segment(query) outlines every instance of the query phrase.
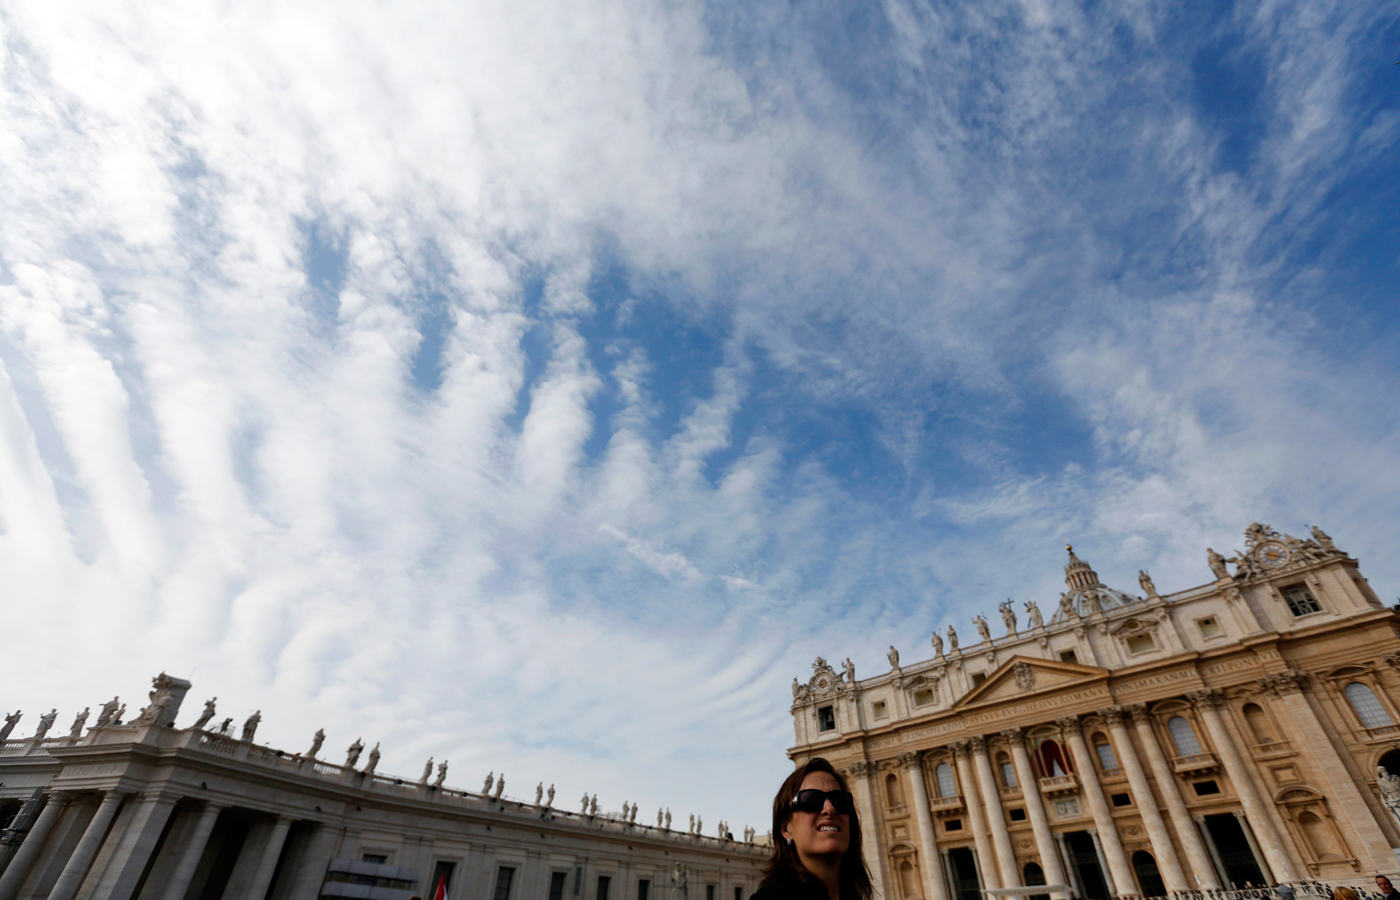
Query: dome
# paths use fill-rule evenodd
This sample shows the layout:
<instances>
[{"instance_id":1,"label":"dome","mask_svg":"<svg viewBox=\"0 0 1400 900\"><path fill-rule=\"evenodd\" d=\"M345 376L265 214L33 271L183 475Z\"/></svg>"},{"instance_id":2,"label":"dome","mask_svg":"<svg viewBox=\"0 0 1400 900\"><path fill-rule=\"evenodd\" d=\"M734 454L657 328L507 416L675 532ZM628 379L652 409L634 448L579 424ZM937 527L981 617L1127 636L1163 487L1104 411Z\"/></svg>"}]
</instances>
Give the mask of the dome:
<instances>
[{"instance_id":1,"label":"dome","mask_svg":"<svg viewBox=\"0 0 1400 900\"><path fill-rule=\"evenodd\" d=\"M1065 605L1071 606L1080 618L1087 617L1099 610L1106 612L1144 601L1139 598L1102 584L1090 565L1075 555L1071 545L1066 545L1069 558L1065 571L1067 591L1062 595L1059 608L1052 617L1052 623L1061 623L1069 618Z\"/></svg>"}]
</instances>

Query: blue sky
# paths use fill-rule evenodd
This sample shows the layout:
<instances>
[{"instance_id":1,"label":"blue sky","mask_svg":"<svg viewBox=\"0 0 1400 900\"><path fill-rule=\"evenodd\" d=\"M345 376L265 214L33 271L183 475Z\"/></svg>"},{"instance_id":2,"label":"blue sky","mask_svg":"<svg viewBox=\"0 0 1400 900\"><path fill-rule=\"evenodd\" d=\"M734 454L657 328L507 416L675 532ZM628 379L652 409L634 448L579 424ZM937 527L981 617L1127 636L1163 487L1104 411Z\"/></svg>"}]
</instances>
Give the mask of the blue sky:
<instances>
[{"instance_id":1,"label":"blue sky","mask_svg":"<svg viewBox=\"0 0 1400 900\"><path fill-rule=\"evenodd\" d=\"M0 706L71 714L118 690L134 701L160 669L187 676L237 719L261 707L266 740L294 751L324 725L330 747L381 740L387 770L414 773L429 754L451 760L448 782L469 788L502 769L519 797L541 780L562 791L760 826L791 737L787 686L818 653L878 673L888 644L923 659L930 633L1010 598L1054 602L1066 540L1124 589L1146 567L1164 592L1206 581L1205 546L1233 551L1250 520L1298 533L1318 523L1356 556L1383 599L1400 596L1397 271L1400 22L1379 2L1175 5L1023 2L797 4L518 0L514 3L7 4L0 12L0 529L5 655L11 668L46 674L5 684Z\"/></svg>"}]
</instances>

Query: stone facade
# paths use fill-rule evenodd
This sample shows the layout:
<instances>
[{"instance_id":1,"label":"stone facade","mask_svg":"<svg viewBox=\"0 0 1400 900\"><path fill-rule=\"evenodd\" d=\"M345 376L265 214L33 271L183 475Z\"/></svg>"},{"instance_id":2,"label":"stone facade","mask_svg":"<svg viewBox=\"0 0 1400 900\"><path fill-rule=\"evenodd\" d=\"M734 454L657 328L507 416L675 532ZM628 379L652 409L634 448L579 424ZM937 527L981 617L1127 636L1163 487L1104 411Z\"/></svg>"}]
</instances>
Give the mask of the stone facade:
<instances>
[{"instance_id":1,"label":"stone facade","mask_svg":"<svg viewBox=\"0 0 1400 900\"><path fill-rule=\"evenodd\" d=\"M67 737L49 737L43 724L34 736L0 742L0 900L312 900L317 897L432 898L439 879L446 878L450 900L742 900L753 893L769 849L747 832L737 841L720 826L722 837L670 829L669 814L656 825L636 821L636 806L625 805L623 814L599 813L595 795L580 813L553 808L554 791L538 786L534 803L505 798L503 780L477 793L445 788L446 764L425 767L421 778L399 778L376 772L378 748L358 767L362 746L357 740L343 765L316 758L324 738L319 732L309 753L293 755L254 743L258 714L235 737L227 719L217 731L206 730L215 709L211 700L193 728L172 727L189 683L163 675L156 679L150 702L132 724L123 725L115 700L103 707L98 725L83 733L81 720Z\"/></svg>"},{"instance_id":2,"label":"stone facade","mask_svg":"<svg viewBox=\"0 0 1400 900\"><path fill-rule=\"evenodd\" d=\"M1065 591L1048 618L1034 603L1025 604L1023 624L1008 600L1000 609L1005 635L995 637L983 616L973 619L981 640L961 647L954 630L932 636L933 658L905 665L891 647L889 672L858 681L848 660L840 673L819 657L807 684L794 681L795 762L822 755L849 773L867 835L868 864L887 900L964 900L1003 895L1149 896L1268 883L1319 881L1368 885L1377 871L1399 881L1400 827L1387 806L1400 808L1400 781L1388 778L1400 765L1400 618L1380 602L1352 560L1318 529L1302 540L1254 523L1245 533L1246 550L1229 559L1208 550L1211 583L1161 596L1147 573L1140 573L1141 596L1103 586L1093 569L1069 550Z\"/></svg>"}]
</instances>

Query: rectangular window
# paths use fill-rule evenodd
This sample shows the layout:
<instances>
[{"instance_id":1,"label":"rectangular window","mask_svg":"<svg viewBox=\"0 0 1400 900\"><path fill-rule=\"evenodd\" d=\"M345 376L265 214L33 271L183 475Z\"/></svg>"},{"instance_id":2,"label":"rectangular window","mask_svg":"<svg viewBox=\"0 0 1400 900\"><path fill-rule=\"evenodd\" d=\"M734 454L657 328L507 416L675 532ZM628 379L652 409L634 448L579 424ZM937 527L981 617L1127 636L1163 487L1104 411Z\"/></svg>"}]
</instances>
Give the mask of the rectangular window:
<instances>
[{"instance_id":1,"label":"rectangular window","mask_svg":"<svg viewBox=\"0 0 1400 900\"><path fill-rule=\"evenodd\" d=\"M383 854L363 853L361 860L362 862L381 865L386 864L388 859L387 855Z\"/></svg>"},{"instance_id":2,"label":"rectangular window","mask_svg":"<svg viewBox=\"0 0 1400 900\"><path fill-rule=\"evenodd\" d=\"M1213 616L1196 620L1203 639L1211 639L1224 636L1224 631L1218 620Z\"/></svg>"},{"instance_id":3,"label":"rectangular window","mask_svg":"<svg viewBox=\"0 0 1400 900\"><path fill-rule=\"evenodd\" d=\"M1290 611L1296 617L1323 611L1321 606L1304 584L1294 584L1282 588L1281 592Z\"/></svg>"},{"instance_id":4,"label":"rectangular window","mask_svg":"<svg viewBox=\"0 0 1400 900\"><path fill-rule=\"evenodd\" d=\"M836 726L834 712L834 708L829 706L819 708L817 712L818 718L819 731L824 732L834 730Z\"/></svg>"},{"instance_id":5,"label":"rectangular window","mask_svg":"<svg viewBox=\"0 0 1400 900\"><path fill-rule=\"evenodd\" d=\"M916 706L925 706L934 703L934 695L932 689L921 689L914 692L913 698Z\"/></svg>"},{"instance_id":6,"label":"rectangular window","mask_svg":"<svg viewBox=\"0 0 1400 900\"><path fill-rule=\"evenodd\" d=\"M734 900L743 900L743 895L742 897L743 889L739 886L734 887Z\"/></svg>"},{"instance_id":7,"label":"rectangular window","mask_svg":"<svg viewBox=\"0 0 1400 900\"><path fill-rule=\"evenodd\" d=\"M873 718L878 720L887 718L888 714L887 705L885 701L875 701L872 706Z\"/></svg>"},{"instance_id":8,"label":"rectangular window","mask_svg":"<svg viewBox=\"0 0 1400 900\"><path fill-rule=\"evenodd\" d=\"M1111 801L1115 807L1126 807L1131 805L1131 796L1127 793L1119 793L1111 795Z\"/></svg>"},{"instance_id":9,"label":"rectangular window","mask_svg":"<svg viewBox=\"0 0 1400 900\"><path fill-rule=\"evenodd\" d=\"M438 861L435 866L432 878L428 888L429 894L435 896L440 882L450 897L452 880L455 869L455 863L447 861Z\"/></svg>"},{"instance_id":10,"label":"rectangular window","mask_svg":"<svg viewBox=\"0 0 1400 900\"><path fill-rule=\"evenodd\" d=\"M599 876L597 886L596 900L608 900L611 878L608 876ZM497 897L496 900L505 900L505 898Z\"/></svg>"},{"instance_id":11,"label":"rectangular window","mask_svg":"<svg viewBox=\"0 0 1400 900\"><path fill-rule=\"evenodd\" d=\"M710 884L706 886L706 900L716 900L717 886Z\"/></svg>"},{"instance_id":12,"label":"rectangular window","mask_svg":"<svg viewBox=\"0 0 1400 900\"><path fill-rule=\"evenodd\" d=\"M551 874L549 893L549 900L563 900L564 892L567 879L567 872L557 871Z\"/></svg>"},{"instance_id":13,"label":"rectangular window","mask_svg":"<svg viewBox=\"0 0 1400 900\"><path fill-rule=\"evenodd\" d=\"M1078 664L1077 654L1075 650L1059 651L1059 657L1060 661L1073 664Z\"/></svg>"},{"instance_id":14,"label":"rectangular window","mask_svg":"<svg viewBox=\"0 0 1400 900\"><path fill-rule=\"evenodd\" d=\"M651 883L649 879L640 879L638 883L638 900L650 900L649 896Z\"/></svg>"},{"instance_id":15,"label":"rectangular window","mask_svg":"<svg viewBox=\"0 0 1400 900\"><path fill-rule=\"evenodd\" d=\"M1098 756L1101 768L1106 771L1116 771L1119 767L1112 746L1107 743L1095 743L1094 748Z\"/></svg>"},{"instance_id":16,"label":"rectangular window","mask_svg":"<svg viewBox=\"0 0 1400 900\"><path fill-rule=\"evenodd\" d=\"M1016 822L1026 821L1027 815L1024 808L1013 808L1009 810L1009 817L1011 821Z\"/></svg>"},{"instance_id":17,"label":"rectangular window","mask_svg":"<svg viewBox=\"0 0 1400 900\"><path fill-rule=\"evenodd\" d=\"M1205 796L1218 794L1221 792L1217 783L1213 780L1193 783L1193 788L1197 796Z\"/></svg>"},{"instance_id":18,"label":"rectangular window","mask_svg":"<svg viewBox=\"0 0 1400 900\"><path fill-rule=\"evenodd\" d=\"M945 831L950 832L961 831L963 826L960 819L947 819L945 822Z\"/></svg>"},{"instance_id":19,"label":"rectangular window","mask_svg":"<svg viewBox=\"0 0 1400 900\"><path fill-rule=\"evenodd\" d=\"M1013 788L1018 786L1013 763L1004 761L1000 763L1001 774L1003 785L1008 788Z\"/></svg>"},{"instance_id":20,"label":"rectangular window","mask_svg":"<svg viewBox=\"0 0 1400 900\"><path fill-rule=\"evenodd\" d=\"M1127 637L1126 642L1128 649L1131 654L1136 654L1150 651L1156 648L1155 641L1151 634L1139 634Z\"/></svg>"},{"instance_id":21,"label":"rectangular window","mask_svg":"<svg viewBox=\"0 0 1400 900\"><path fill-rule=\"evenodd\" d=\"M493 894L493 900L509 900L515 868L502 866L498 868L498 872L495 887Z\"/></svg>"},{"instance_id":22,"label":"rectangular window","mask_svg":"<svg viewBox=\"0 0 1400 900\"><path fill-rule=\"evenodd\" d=\"M975 687L985 682L987 677L986 673L973 673L971 676L972 685Z\"/></svg>"}]
</instances>

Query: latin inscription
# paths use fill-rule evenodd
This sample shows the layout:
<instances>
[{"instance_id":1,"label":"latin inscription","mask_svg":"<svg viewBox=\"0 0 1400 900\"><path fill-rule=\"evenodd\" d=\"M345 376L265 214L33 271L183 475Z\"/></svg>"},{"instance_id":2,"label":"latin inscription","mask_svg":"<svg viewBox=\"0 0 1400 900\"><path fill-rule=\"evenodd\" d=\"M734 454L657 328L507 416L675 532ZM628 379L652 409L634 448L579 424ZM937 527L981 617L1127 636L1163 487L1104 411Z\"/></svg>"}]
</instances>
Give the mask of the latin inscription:
<instances>
[{"instance_id":1,"label":"latin inscription","mask_svg":"<svg viewBox=\"0 0 1400 900\"><path fill-rule=\"evenodd\" d=\"M967 714L957 718L871 741L869 745L870 749L879 749L970 729L978 725L1002 723L1019 716L1047 710L1058 710L1069 704L1085 701L1100 703L1112 703L1112 697L1104 686L1095 687L1047 698L1033 700L1000 709Z\"/></svg>"},{"instance_id":2,"label":"latin inscription","mask_svg":"<svg viewBox=\"0 0 1400 900\"><path fill-rule=\"evenodd\" d=\"M1217 675L1257 667L1259 662L1255 659L1249 659L1245 658L1217 663L1205 667L1205 671L1210 674Z\"/></svg>"},{"instance_id":3,"label":"latin inscription","mask_svg":"<svg viewBox=\"0 0 1400 900\"><path fill-rule=\"evenodd\" d=\"M1134 690L1148 687L1178 683L1184 681L1197 681L1197 674L1192 670L1178 670L1137 678L1130 681L1115 684L1114 689L1119 692Z\"/></svg>"},{"instance_id":4,"label":"latin inscription","mask_svg":"<svg viewBox=\"0 0 1400 900\"><path fill-rule=\"evenodd\" d=\"M97 777L118 774L125 768L119 764L96 764L65 767L60 776L66 778Z\"/></svg>"}]
</instances>

